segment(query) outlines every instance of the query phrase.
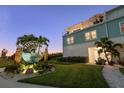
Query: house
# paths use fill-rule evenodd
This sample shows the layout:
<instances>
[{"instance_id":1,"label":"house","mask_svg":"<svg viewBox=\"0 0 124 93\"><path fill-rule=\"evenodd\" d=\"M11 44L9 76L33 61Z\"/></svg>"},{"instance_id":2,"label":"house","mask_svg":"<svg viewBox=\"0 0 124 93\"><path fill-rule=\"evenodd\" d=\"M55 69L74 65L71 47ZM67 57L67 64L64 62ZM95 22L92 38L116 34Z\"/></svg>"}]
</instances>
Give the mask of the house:
<instances>
[{"instance_id":1,"label":"house","mask_svg":"<svg viewBox=\"0 0 124 93\"><path fill-rule=\"evenodd\" d=\"M78 56L89 57L89 62L94 63L97 58L98 58L98 54L97 51L98 49L94 46L94 42L98 40L103 37L107 37L111 40L116 43L119 43L124 44L124 6L119 6L117 7L112 9L108 11L101 14L97 14L87 20L83 22L81 22L66 29L65 30L66 33L63 36L63 56L65 57L69 57L69 56L73 57L74 56ZM124 51L123 49L119 49L119 50L121 54L121 58L123 58L124 56Z\"/></svg>"}]
</instances>

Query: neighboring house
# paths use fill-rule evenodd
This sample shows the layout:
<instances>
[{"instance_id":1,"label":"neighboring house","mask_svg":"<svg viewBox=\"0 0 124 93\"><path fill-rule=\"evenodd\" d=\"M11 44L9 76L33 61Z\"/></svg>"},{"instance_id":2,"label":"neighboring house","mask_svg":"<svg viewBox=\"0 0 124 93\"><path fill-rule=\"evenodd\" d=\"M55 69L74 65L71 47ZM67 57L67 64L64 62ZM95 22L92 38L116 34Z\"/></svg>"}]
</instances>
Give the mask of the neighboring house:
<instances>
[{"instance_id":1,"label":"neighboring house","mask_svg":"<svg viewBox=\"0 0 124 93\"><path fill-rule=\"evenodd\" d=\"M85 21L75 25L66 29L66 33L63 36L63 55L64 57L75 56L82 56L89 57L89 62L95 62L95 59L99 58L98 57L97 49L94 45L94 42L98 40L103 37L107 37L111 40L116 43L120 43L124 44L124 6L119 6L117 7L112 9L108 11L103 13L104 14L98 14ZM120 49L121 57L122 59L124 56L124 50L122 49Z\"/></svg>"}]
</instances>

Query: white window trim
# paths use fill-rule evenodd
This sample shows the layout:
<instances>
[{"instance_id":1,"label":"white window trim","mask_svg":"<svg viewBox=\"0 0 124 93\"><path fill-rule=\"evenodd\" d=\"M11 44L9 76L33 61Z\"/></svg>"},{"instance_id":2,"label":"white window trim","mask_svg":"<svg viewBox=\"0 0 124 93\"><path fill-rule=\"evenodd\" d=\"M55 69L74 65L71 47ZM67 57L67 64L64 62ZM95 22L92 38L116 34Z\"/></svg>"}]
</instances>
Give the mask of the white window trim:
<instances>
[{"instance_id":1,"label":"white window trim","mask_svg":"<svg viewBox=\"0 0 124 93\"><path fill-rule=\"evenodd\" d=\"M92 38L92 33L91 36L91 40L93 40L97 39L97 32L98 31L94 30L89 33L91 33L95 31L96 33L96 38Z\"/></svg>"},{"instance_id":2,"label":"white window trim","mask_svg":"<svg viewBox=\"0 0 124 93\"><path fill-rule=\"evenodd\" d=\"M91 36L90 32L86 32L85 31L84 36L86 41L87 41L91 40ZM90 35L89 40L88 38L87 40L85 35L88 33L89 33L89 37Z\"/></svg>"},{"instance_id":3,"label":"white window trim","mask_svg":"<svg viewBox=\"0 0 124 93\"><path fill-rule=\"evenodd\" d=\"M66 41L69 46L69 45L74 43L74 37L73 36L67 37ZM73 39L72 38L73 38ZM72 39L72 40L71 39Z\"/></svg>"},{"instance_id":4,"label":"white window trim","mask_svg":"<svg viewBox=\"0 0 124 93\"><path fill-rule=\"evenodd\" d=\"M95 30L91 30L93 31L85 32L84 35L85 41L96 40L97 38L97 31ZM87 40L85 37L85 33L90 33L90 39ZM96 38L92 38L92 36L91 32L92 32L95 31L96 33Z\"/></svg>"},{"instance_id":5,"label":"white window trim","mask_svg":"<svg viewBox=\"0 0 124 93\"><path fill-rule=\"evenodd\" d=\"M123 35L124 35L124 32L121 31L121 23L124 23L124 21L120 22L119 21L119 26L120 34Z\"/></svg>"}]
</instances>

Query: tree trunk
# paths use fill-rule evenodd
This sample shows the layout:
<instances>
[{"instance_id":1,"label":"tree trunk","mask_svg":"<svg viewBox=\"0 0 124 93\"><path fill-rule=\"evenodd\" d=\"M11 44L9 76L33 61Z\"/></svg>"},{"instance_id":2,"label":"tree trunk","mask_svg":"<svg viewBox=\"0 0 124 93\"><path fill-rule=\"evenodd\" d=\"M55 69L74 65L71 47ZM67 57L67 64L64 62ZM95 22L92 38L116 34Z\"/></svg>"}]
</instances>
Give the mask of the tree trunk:
<instances>
[{"instance_id":1,"label":"tree trunk","mask_svg":"<svg viewBox=\"0 0 124 93\"><path fill-rule=\"evenodd\" d=\"M109 60L109 59L105 51L104 52L105 56L108 63L110 63Z\"/></svg>"},{"instance_id":2,"label":"tree trunk","mask_svg":"<svg viewBox=\"0 0 124 93\"><path fill-rule=\"evenodd\" d=\"M44 54L44 61L47 61L48 59L48 48L46 46Z\"/></svg>"},{"instance_id":3,"label":"tree trunk","mask_svg":"<svg viewBox=\"0 0 124 93\"><path fill-rule=\"evenodd\" d=\"M40 52L40 43L38 46L38 55Z\"/></svg>"}]
</instances>

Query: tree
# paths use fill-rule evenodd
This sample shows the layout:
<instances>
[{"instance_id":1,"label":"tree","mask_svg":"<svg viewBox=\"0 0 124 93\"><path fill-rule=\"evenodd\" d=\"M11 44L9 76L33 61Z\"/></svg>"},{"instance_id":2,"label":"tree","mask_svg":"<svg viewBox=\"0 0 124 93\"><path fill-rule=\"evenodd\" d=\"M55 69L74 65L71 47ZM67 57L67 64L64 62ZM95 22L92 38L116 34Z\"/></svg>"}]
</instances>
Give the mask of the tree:
<instances>
[{"instance_id":1,"label":"tree","mask_svg":"<svg viewBox=\"0 0 124 93\"><path fill-rule=\"evenodd\" d=\"M34 50L38 49L38 54L40 51L40 47L41 49L42 45L44 45L48 46L49 40L45 37L41 37L43 36L36 37L32 34L28 35L23 35L23 36L18 38L17 41L16 45L18 46L16 47L22 47L24 51L26 51L31 52L32 48Z\"/></svg>"},{"instance_id":2,"label":"tree","mask_svg":"<svg viewBox=\"0 0 124 93\"><path fill-rule=\"evenodd\" d=\"M110 63L108 56L111 55L112 59L114 59L112 58L117 56L120 57L120 53L119 52L116 48L118 47L122 48L122 45L118 43L117 44L113 44L115 43L113 42L106 37L102 38L101 37L100 41L96 41L95 44L95 45L98 49L99 46L100 48L98 51L99 57L101 53L104 53L106 58L107 62Z\"/></svg>"},{"instance_id":3,"label":"tree","mask_svg":"<svg viewBox=\"0 0 124 93\"><path fill-rule=\"evenodd\" d=\"M38 49L38 54L40 51L41 46L42 48L42 45L46 45L44 46L48 47L49 40L46 38L41 36L40 35L38 39L37 37Z\"/></svg>"},{"instance_id":4,"label":"tree","mask_svg":"<svg viewBox=\"0 0 124 93\"><path fill-rule=\"evenodd\" d=\"M111 53L111 58L113 61L113 58L118 57L120 60L120 54L118 50L117 51L117 46L119 48L123 48L122 44L116 43L117 44L113 44L115 43L111 44L109 48L109 52Z\"/></svg>"},{"instance_id":5,"label":"tree","mask_svg":"<svg viewBox=\"0 0 124 93\"><path fill-rule=\"evenodd\" d=\"M1 57L6 57L6 55L8 51L9 50L3 49L1 52Z\"/></svg>"}]
</instances>

